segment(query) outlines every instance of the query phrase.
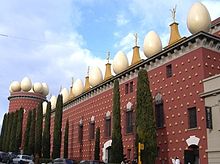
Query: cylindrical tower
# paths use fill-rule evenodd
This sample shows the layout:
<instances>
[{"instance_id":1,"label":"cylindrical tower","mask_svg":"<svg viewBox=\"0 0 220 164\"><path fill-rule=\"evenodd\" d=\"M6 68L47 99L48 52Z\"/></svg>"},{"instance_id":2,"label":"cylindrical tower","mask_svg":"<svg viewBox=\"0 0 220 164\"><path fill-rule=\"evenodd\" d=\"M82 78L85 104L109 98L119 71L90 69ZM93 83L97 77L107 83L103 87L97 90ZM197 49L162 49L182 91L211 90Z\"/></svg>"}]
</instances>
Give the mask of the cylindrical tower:
<instances>
[{"instance_id":1,"label":"cylindrical tower","mask_svg":"<svg viewBox=\"0 0 220 164\"><path fill-rule=\"evenodd\" d=\"M37 109L39 104L45 101L47 101L46 97L49 91L49 89L46 83L39 83L39 82L32 84L31 80L29 78L25 77L21 82L15 81L12 82L9 88L10 94L8 98L9 102L9 107L8 112L14 112L22 108L23 108L24 112L23 114L22 133L22 144L21 149L23 149L23 142L25 130L26 129L27 119L28 113L30 110Z\"/></svg>"}]
</instances>

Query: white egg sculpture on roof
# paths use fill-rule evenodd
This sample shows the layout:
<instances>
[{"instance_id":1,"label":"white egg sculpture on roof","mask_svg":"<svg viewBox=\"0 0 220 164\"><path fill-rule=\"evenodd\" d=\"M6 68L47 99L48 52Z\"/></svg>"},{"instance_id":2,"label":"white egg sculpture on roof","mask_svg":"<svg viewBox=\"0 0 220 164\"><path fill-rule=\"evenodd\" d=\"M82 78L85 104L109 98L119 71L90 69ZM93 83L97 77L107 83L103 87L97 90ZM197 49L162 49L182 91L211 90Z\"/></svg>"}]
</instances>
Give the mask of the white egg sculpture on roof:
<instances>
[{"instance_id":1,"label":"white egg sculpture on roof","mask_svg":"<svg viewBox=\"0 0 220 164\"><path fill-rule=\"evenodd\" d=\"M24 77L21 82L21 87L22 91L24 91L28 92L32 87L32 83L30 78L26 77Z\"/></svg>"},{"instance_id":2,"label":"white egg sculpture on roof","mask_svg":"<svg viewBox=\"0 0 220 164\"><path fill-rule=\"evenodd\" d=\"M92 84L90 85L94 87L95 86L103 81L103 76L101 71L99 67L90 67L89 72L89 83Z\"/></svg>"},{"instance_id":3,"label":"white egg sculpture on roof","mask_svg":"<svg viewBox=\"0 0 220 164\"><path fill-rule=\"evenodd\" d=\"M159 36L156 32L152 31L148 32L144 39L144 41L143 50L146 57L150 57L156 54L162 50L162 44L161 40Z\"/></svg>"},{"instance_id":4,"label":"white egg sculpture on roof","mask_svg":"<svg viewBox=\"0 0 220 164\"><path fill-rule=\"evenodd\" d=\"M33 87L33 91L37 93L42 93L43 91L43 87L41 83L39 82L35 82L37 83L34 83Z\"/></svg>"},{"instance_id":5,"label":"white egg sculpture on roof","mask_svg":"<svg viewBox=\"0 0 220 164\"><path fill-rule=\"evenodd\" d=\"M56 107L56 105L57 97L53 95L50 99L51 105L51 109L55 109Z\"/></svg>"},{"instance_id":6,"label":"white egg sculpture on roof","mask_svg":"<svg viewBox=\"0 0 220 164\"><path fill-rule=\"evenodd\" d=\"M128 60L126 55L121 51L118 51L113 60L113 71L117 74L125 70L128 66Z\"/></svg>"},{"instance_id":7,"label":"white egg sculpture on roof","mask_svg":"<svg viewBox=\"0 0 220 164\"><path fill-rule=\"evenodd\" d=\"M13 92L11 88L11 83L9 87L9 92L12 93Z\"/></svg>"},{"instance_id":8,"label":"white egg sculpture on roof","mask_svg":"<svg viewBox=\"0 0 220 164\"><path fill-rule=\"evenodd\" d=\"M42 83L43 89L42 95L43 94L45 96L47 96L49 92L49 88L47 84L46 83Z\"/></svg>"},{"instance_id":9,"label":"white egg sculpture on roof","mask_svg":"<svg viewBox=\"0 0 220 164\"><path fill-rule=\"evenodd\" d=\"M42 105L43 107L43 114L45 114L47 109L47 102L45 100Z\"/></svg>"},{"instance_id":10,"label":"white egg sculpture on roof","mask_svg":"<svg viewBox=\"0 0 220 164\"><path fill-rule=\"evenodd\" d=\"M13 92L17 92L21 90L21 86L20 82L16 81L13 81L10 86L11 88L12 93Z\"/></svg>"},{"instance_id":11,"label":"white egg sculpture on roof","mask_svg":"<svg viewBox=\"0 0 220 164\"><path fill-rule=\"evenodd\" d=\"M209 13L206 7L200 2L195 2L191 7L188 13L187 20L187 26L189 30L192 34L194 34L200 31L203 31L208 32L211 26L211 18Z\"/></svg>"},{"instance_id":12,"label":"white egg sculpture on roof","mask_svg":"<svg viewBox=\"0 0 220 164\"><path fill-rule=\"evenodd\" d=\"M28 92L34 93L33 86Z\"/></svg>"},{"instance_id":13,"label":"white egg sculpture on roof","mask_svg":"<svg viewBox=\"0 0 220 164\"><path fill-rule=\"evenodd\" d=\"M78 96L79 95L83 92L84 87L82 81L79 79L78 79L74 82L72 90L74 97Z\"/></svg>"},{"instance_id":14,"label":"white egg sculpture on roof","mask_svg":"<svg viewBox=\"0 0 220 164\"><path fill-rule=\"evenodd\" d=\"M69 93L68 89L67 88L63 88L60 93L62 95L63 99L63 103L67 102L68 101Z\"/></svg>"}]
</instances>

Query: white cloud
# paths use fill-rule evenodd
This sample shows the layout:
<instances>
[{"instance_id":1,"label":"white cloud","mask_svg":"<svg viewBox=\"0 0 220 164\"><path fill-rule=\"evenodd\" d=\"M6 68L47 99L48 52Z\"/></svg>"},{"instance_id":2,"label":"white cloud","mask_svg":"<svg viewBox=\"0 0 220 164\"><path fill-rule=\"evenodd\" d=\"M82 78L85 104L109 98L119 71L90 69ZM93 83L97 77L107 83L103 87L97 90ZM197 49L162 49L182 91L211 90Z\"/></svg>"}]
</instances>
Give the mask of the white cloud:
<instances>
[{"instance_id":1,"label":"white cloud","mask_svg":"<svg viewBox=\"0 0 220 164\"><path fill-rule=\"evenodd\" d=\"M134 42L135 38L134 39L134 34L130 32L131 33L129 33L117 42L115 43L114 47L119 50L125 51L129 51L129 49L130 49L134 46Z\"/></svg>"},{"instance_id":2,"label":"white cloud","mask_svg":"<svg viewBox=\"0 0 220 164\"><path fill-rule=\"evenodd\" d=\"M122 26L126 25L129 21L128 18L127 20L123 14L119 14L116 16L116 20L117 26Z\"/></svg>"},{"instance_id":3,"label":"white cloud","mask_svg":"<svg viewBox=\"0 0 220 164\"><path fill-rule=\"evenodd\" d=\"M0 64L0 69L6 71L1 71L0 76L5 79L0 82L0 87L4 88L0 94L0 101L1 117L8 109L8 102L7 98L9 94L8 90L10 83L14 80L21 81L23 77L28 76L32 79L32 82L46 82L49 86L51 94L57 95L61 85L64 87L69 88L71 81L71 76L75 79L79 78L84 81L84 78L86 74L88 65L95 65L100 66L103 71L104 71L106 61L98 57L96 57L87 49L83 47L87 44L82 36L82 35L78 33L77 28L81 22L81 11L70 1L61 2L49 1L48 2L40 1L25 4L25 10L22 2L10 2L8 1L0 6L0 33L9 35L9 37L1 37L0 40L1 57Z\"/></svg>"},{"instance_id":4,"label":"white cloud","mask_svg":"<svg viewBox=\"0 0 220 164\"><path fill-rule=\"evenodd\" d=\"M219 17L220 16L220 12L219 7L220 9L220 1L218 0L203 0L202 2L207 8L210 14L212 20L213 20Z\"/></svg>"}]
</instances>

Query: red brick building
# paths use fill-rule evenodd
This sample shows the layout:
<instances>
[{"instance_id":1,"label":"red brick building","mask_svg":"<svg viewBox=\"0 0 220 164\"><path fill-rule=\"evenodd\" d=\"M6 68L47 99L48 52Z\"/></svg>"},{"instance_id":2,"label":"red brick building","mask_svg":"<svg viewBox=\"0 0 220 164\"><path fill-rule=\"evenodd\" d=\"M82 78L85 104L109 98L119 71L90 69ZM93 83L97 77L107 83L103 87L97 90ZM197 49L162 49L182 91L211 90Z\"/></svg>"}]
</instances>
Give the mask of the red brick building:
<instances>
[{"instance_id":1,"label":"red brick building","mask_svg":"<svg viewBox=\"0 0 220 164\"><path fill-rule=\"evenodd\" d=\"M218 19L213 22L210 33L200 31L186 38L182 38L166 47L163 50L148 58L130 66L125 70L108 79L77 96L69 100L64 104L62 130L64 132L66 119L69 119L70 128L69 129L69 158L81 160L94 158L95 134L95 129L99 126L101 131L100 146L100 152L101 160L107 163L110 154L111 144L112 105L113 91L113 81L118 78L120 84L121 116L121 121L124 150L127 159L133 160L135 157L135 123L136 93L137 75L140 69L147 69L151 91L155 107L155 116L157 128L157 136L158 156L155 163L171 163L171 158L178 156L182 163L187 160L206 164L208 162L206 148L207 150L206 117L204 100L199 95L204 92L203 79L220 73L220 20ZM36 94L26 93L24 97L22 93L16 93L9 97L10 102L9 111L16 109L19 102L26 109L30 109L46 98ZM51 138L53 137L54 117L54 113L52 113L51 126ZM63 156L63 142L64 134L63 132L61 151L61 156ZM134 46L134 54L138 47Z\"/></svg>"}]
</instances>

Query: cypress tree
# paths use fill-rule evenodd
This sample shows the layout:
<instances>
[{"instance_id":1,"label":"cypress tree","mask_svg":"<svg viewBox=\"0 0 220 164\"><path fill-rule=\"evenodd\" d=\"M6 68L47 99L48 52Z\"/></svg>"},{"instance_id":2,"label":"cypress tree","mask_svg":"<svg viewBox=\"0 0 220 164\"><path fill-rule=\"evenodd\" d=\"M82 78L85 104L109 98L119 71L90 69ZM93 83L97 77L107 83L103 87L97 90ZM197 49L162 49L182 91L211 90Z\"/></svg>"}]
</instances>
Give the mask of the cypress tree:
<instances>
[{"instance_id":1,"label":"cypress tree","mask_svg":"<svg viewBox=\"0 0 220 164\"><path fill-rule=\"evenodd\" d=\"M4 114L4 115L2 127L1 131L0 144L0 150L3 150L3 140L5 133L6 129L7 130L6 126L7 118L7 113Z\"/></svg>"},{"instance_id":2,"label":"cypress tree","mask_svg":"<svg viewBox=\"0 0 220 164\"><path fill-rule=\"evenodd\" d=\"M49 101L47 104L47 108L45 117L44 128L42 142L42 144L43 158L50 158L50 129L51 113L51 104Z\"/></svg>"},{"instance_id":3,"label":"cypress tree","mask_svg":"<svg viewBox=\"0 0 220 164\"><path fill-rule=\"evenodd\" d=\"M30 130L32 115L32 111L29 111L28 114L26 126L24 138L24 154L30 154L30 151L28 145L29 147L29 140Z\"/></svg>"},{"instance_id":4,"label":"cypress tree","mask_svg":"<svg viewBox=\"0 0 220 164\"><path fill-rule=\"evenodd\" d=\"M150 90L147 72L146 70L140 70L138 74L137 89L137 97L136 118L136 128L137 134L136 143L140 142L140 143L144 144L144 149L141 154L143 164L154 164L155 162L157 148L156 145L156 127L154 117L152 98Z\"/></svg>"},{"instance_id":5,"label":"cypress tree","mask_svg":"<svg viewBox=\"0 0 220 164\"><path fill-rule=\"evenodd\" d=\"M16 138L15 140L16 136L16 132L17 124L18 112L17 110L14 114L13 120L12 123L12 127L11 131L10 140L9 151L14 152L15 152L16 142Z\"/></svg>"},{"instance_id":6,"label":"cypress tree","mask_svg":"<svg viewBox=\"0 0 220 164\"><path fill-rule=\"evenodd\" d=\"M65 127L64 143L64 158L68 158L68 142L69 128L69 120L67 119Z\"/></svg>"},{"instance_id":7,"label":"cypress tree","mask_svg":"<svg viewBox=\"0 0 220 164\"><path fill-rule=\"evenodd\" d=\"M53 143L53 148L52 157L55 158L59 158L60 156L61 140L61 134L62 120L62 116L63 100L62 95L60 94L57 99L55 112L54 125Z\"/></svg>"},{"instance_id":8,"label":"cypress tree","mask_svg":"<svg viewBox=\"0 0 220 164\"><path fill-rule=\"evenodd\" d=\"M42 132L43 116L43 109L42 104L41 102L38 106L37 113L36 123L36 127L35 132L36 130L35 137L35 153L39 155L39 157L41 157L42 141Z\"/></svg>"},{"instance_id":9,"label":"cypress tree","mask_svg":"<svg viewBox=\"0 0 220 164\"><path fill-rule=\"evenodd\" d=\"M96 132L95 145L94 160L100 160L100 127L98 127L97 129L96 127Z\"/></svg>"},{"instance_id":10,"label":"cypress tree","mask_svg":"<svg viewBox=\"0 0 220 164\"><path fill-rule=\"evenodd\" d=\"M32 118L29 135L28 149L30 150L29 155L34 155L35 153L35 142L36 144L35 139L35 133L36 119L36 109L33 109L32 112Z\"/></svg>"},{"instance_id":11,"label":"cypress tree","mask_svg":"<svg viewBox=\"0 0 220 164\"><path fill-rule=\"evenodd\" d=\"M8 127L8 129L6 141L6 147L5 151L8 152L10 148L11 138L12 129L14 117L15 113L13 112L11 112L10 115Z\"/></svg>"},{"instance_id":12,"label":"cypress tree","mask_svg":"<svg viewBox=\"0 0 220 164\"><path fill-rule=\"evenodd\" d=\"M6 119L4 127L5 127L4 130L4 132L2 142L2 150L5 151L6 151L6 142L8 130L9 118L9 112L6 116Z\"/></svg>"},{"instance_id":13,"label":"cypress tree","mask_svg":"<svg viewBox=\"0 0 220 164\"><path fill-rule=\"evenodd\" d=\"M111 152L110 161L112 163L122 163L120 162L124 160L123 150L123 147L121 131L121 122L120 105L120 98L119 85L119 81L117 80L114 81L113 99L113 123L112 140L112 148Z\"/></svg>"},{"instance_id":14,"label":"cypress tree","mask_svg":"<svg viewBox=\"0 0 220 164\"><path fill-rule=\"evenodd\" d=\"M16 143L15 152L17 152L17 154L20 150L20 148L22 140L22 132L23 118L23 108L20 108L19 112L18 113L18 117L16 131Z\"/></svg>"}]
</instances>

